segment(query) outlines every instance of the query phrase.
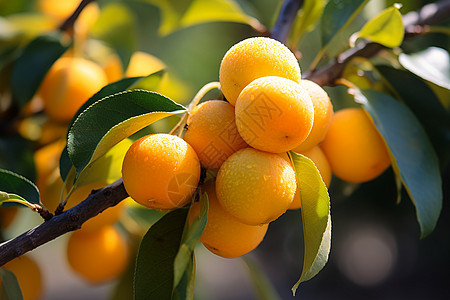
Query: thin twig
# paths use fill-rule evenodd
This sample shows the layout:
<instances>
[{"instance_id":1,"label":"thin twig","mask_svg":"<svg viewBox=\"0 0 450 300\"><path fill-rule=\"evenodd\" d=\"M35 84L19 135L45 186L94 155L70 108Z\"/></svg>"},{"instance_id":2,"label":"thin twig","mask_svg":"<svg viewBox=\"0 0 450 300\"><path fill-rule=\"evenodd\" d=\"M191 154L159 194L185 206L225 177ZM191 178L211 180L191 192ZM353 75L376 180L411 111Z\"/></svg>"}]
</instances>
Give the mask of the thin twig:
<instances>
[{"instance_id":1,"label":"thin twig","mask_svg":"<svg viewBox=\"0 0 450 300\"><path fill-rule=\"evenodd\" d=\"M334 86L336 79L340 78L345 67L348 62L355 57L361 57L370 58L377 54L380 50L385 49L382 45L366 41L362 41L353 48L349 49L338 56L335 60L324 67L313 71L305 75L305 78L313 81L322 86ZM410 12L403 17L403 21L406 34L405 39L410 38L414 35L407 35L416 26L422 26L435 24L449 17L450 15L450 0L444 0L438 2L426 5L416 12Z\"/></svg>"},{"instance_id":2,"label":"thin twig","mask_svg":"<svg viewBox=\"0 0 450 300\"><path fill-rule=\"evenodd\" d=\"M69 32L73 32L73 27L75 22L85 7L92 2L96 1L94 0L82 0L79 5L73 13L59 26L59 30L65 32L63 31Z\"/></svg>"},{"instance_id":3,"label":"thin twig","mask_svg":"<svg viewBox=\"0 0 450 300\"><path fill-rule=\"evenodd\" d=\"M287 40L298 11L303 4L303 0L285 0L281 8L279 15L273 28L271 32L271 37L279 41L284 44L286 44Z\"/></svg>"}]
</instances>

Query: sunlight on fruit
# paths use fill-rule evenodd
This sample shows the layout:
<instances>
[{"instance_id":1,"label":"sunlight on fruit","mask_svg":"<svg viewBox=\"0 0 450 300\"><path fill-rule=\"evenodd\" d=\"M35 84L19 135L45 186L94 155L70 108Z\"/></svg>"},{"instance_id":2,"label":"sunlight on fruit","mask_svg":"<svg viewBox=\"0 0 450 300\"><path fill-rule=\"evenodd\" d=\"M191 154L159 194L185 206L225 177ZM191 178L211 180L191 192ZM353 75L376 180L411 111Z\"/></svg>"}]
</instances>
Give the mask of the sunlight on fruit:
<instances>
[{"instance_id":1,"label":"sunlight on fruit","mask_svg":"<svg viewBox=\"0 0 450 300\"><path fill-rule=\"evenodd\" d=\"M257 78L249 84L243 89L238 98L235 106L236 122L238 130L243 139L251 146L259 150L276 153L282 153L290 150L302 142L308 137L314 122L314 108L310 97L306 91L298 83L281 77L271 76Z\"/></svg>"},{"instance_id":2,"label":"sunlight on fruit","mask_svg":"<svg viewBox=\"0 0 450 300\"><path fill-rule=\"evenodd\" d=\"M381 136L376 129L368 115L361 109L357 108L349 108L340 110L336 112L330 127L321 147L329 161L333 173L340 178L349 182L359 183L371 180L378 176L390 166L390 159L384 142Z\"/></svg>"},{"instance_id":3,"label":"sunlight on fruit","mask_svg":"<svg viewBox=\"0 0 450 300\"><path fill-rule=\"evenodd\" d=\"M266 76L278 76L293 80L299 84L301 77L300 68L297 60L293 53L283 44L273 39L262 37L255 37L246 39L232 46L226 53L221 62L219 74L221 89L226 99L234 106L240 93L249 83L258 78Z\"/></svg>"},{"instance_id":4,"label":"sunlight on fruit","mask_svg":"<svg viewBox=\"0 0 450 300\"><path fill-rule=\"evenodd\" d=\"M210 100L200 104L191 112L187 122L187 129L184 136L184 140L193 147L197 154L203 167L214 170L218 170L223 163L230 155L239 150L248 146L239 134L236 127L235 118L234 107L230 104L224 101L216 100Z\"/></svg>"},{"instance_id":5,"label":"sunlight on fruit","mask_svg":"<svg viewBox=\"0 0 450 300\"><path fill-rule=\"evenodd\" d=\"M216 185L217 198L225 210L242 222L251 225L266 224L276 219L284 213L288 208L293 200L297 185L295 173L290 163L277 154L269 153L250 148L245 148L231 155L224 163L217 174Z\"/></svg>"},{"instance_id":6,"label":"sunlight on fruit","mask_svg":"<svg viewBox=\"0 0 450 300\"><path fill-rule=\"evenodd\" d=\"M24 300L35 300L40 299L42 292L43 287L42 276L40 269L38 265L31 256L27 255L22 255L7 263L1 267L11 271L14 273L18 281L23 294Z\"/></svg>"},{"instance_id":7,"label":"sunlight on fruit","mask_svg":"<svg viewBox=\"0 0 450 300\"><path fill-rule=\"evenodd\" d=\"M67 246L67 258L70 266L73 270L92 284L98 284L118 278L124 271L129 261L129 251L127 243L125 239L118 230L111 226L106 226L94 231L86 231L82 229L73 232L69 238Z\"/></svg>"},{"instance_id":8,"label":"sunlight on fruit","mask_svg":"<svg viewBox=\"0 0 450 300\"><path fill-rule=\"evenodd\" d=\"M200 174L200 163L197 155L192 147L179 137L166 134L152 134L154 135L145 136L134 142L126 154L123 162L122 171L123 182L126 189L131 198L143 205L152 208L164 210L178 208L183 206L188 203L199 182Z\"/></svg>"}]
</instances>

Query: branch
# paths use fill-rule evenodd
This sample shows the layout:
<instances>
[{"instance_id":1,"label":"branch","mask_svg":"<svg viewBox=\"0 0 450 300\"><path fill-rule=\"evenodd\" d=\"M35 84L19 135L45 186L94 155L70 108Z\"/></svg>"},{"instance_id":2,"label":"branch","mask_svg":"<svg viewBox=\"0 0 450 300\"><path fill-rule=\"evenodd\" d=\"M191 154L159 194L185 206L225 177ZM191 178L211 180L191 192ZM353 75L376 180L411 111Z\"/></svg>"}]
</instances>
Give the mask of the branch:
<instances>
[{"instance_id":1,"label":"branch","mask_svg":"<svg viewBox=\"0 0 450 300\"><path fill-rule=\"evenodd\" d=\"M303 0L285 0L281 8L279 15L273 28L271 33L271 37L279 41L284 44L286 44L286 42L296 17L298 11L303 4Z\"/></svg>"},{"instance_id":2,"label":"branch","mask_svg":"<svg viewBox=\"0 0 450 300\"><path fill-rule=\"evenodd\" d=\"M92 2L96 1L94 0L82 0L79 5L73 13L59 26L59 30L62 31L73 31L73 27L75 22L78 18L82 11L86 6Z\"/></svg>"},{"instance_id":3,"label":"branch","mask_svg":"<svg viewBox=\"0 0 450 300\"><path fill-rule=\"evenodd\" d=\"M124 199L128 197L121 178L119 180L99 190L92 192L86 199L76 206L60 214L53 217L49 220L8 241L0 244L0 266L15 258L24 254L62 235L80 228L84 222L94 217L109 207L115 206Z\"/></svg>"},{"instance_id":4,"label":"branch","mask_svg":"<svg viewBox=\"0 0 450 300\"><path fill-rule=\"evenodd\" d=\"M336 79L340 78L345 67L348 62L355 57L360 57L369 58L377 54L381 50L386 48L381 45L376 43L362 41L352 48L340 54L335 60L324 67L313 71L305 75L305 78L313 81L322 86L333 86ZM405 39L415 36L414 32L417 32L416 26L423 26L435 24L449 17L450 15L450 0L443 0L438 2L426 5L416 12L411 12L402 17L405 29Z\"/></svg>"}]
</instances>

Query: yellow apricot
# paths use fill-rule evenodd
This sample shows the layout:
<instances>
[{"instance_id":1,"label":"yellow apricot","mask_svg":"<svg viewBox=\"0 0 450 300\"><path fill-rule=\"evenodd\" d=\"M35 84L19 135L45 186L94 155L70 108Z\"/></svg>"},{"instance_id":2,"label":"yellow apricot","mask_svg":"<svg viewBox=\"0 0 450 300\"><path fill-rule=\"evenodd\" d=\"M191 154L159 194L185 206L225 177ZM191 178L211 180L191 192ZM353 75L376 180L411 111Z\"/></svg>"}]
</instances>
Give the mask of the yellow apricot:
<instances>
[{"instance_id":1,"label":"yellow apricot","mask_svg":"<svg viewBox=\"0 0 450 300\"><path fill-rule=\"evenodd\" d=\"M218 199L224 209L245 224L254 225L266 224L276 219L286 211L292 202L297 187L296 176L294 171L290 163L277 154L260 151L252 148L245 148L231 155L223 164L219 170L216 181L216 190Z\"/></svg>"},{"instance_id":2,"label":"yellow apricot","mask_svg":"<svg viewBox=\"0 0 450 300\"><path fill-rule=\"evenodd\" d=\"M227 258L234 258L245 254L253 250L260 244L264 237L268 228L268 224L258 225L254 226L245 224L241 222L224 210L218 201L215 190L215 182L210 179L202 188L202 193L206 192L208 196L209 204L207 223L200 239L207 249L219 256ZM200 212L200 202L194 202L190 210L188 218L191 225L195 217L199 216Z\"/></svg>"},{"instance_id":3,"label":"yellow apricot","mask_svg":"<svg viewBox=\"0 0 450 300\"><path fill-rule=\"evenodd\" d=\"M137 51L132 54L127 69L125 73L125 77L129 77L146 76L153 73L161 70L165 68L164 63L159 59L154 56L144 52Z\"/></svg>"},{"instance_id":4,"label":"yellow apricot","mask_svg":"<svg viewBox=\"0 0 450 300\"><path fill-rule=\"evenodd\" d=\"M310 149L300 153L312 160L319 171L320 175L321 175L324 182L328 189L331 182L332 175L331 168L327 159L320 147L316 145ZM296 209L301 208L301 204L300 195L297 189L297 191L293 201L288 209Z\"/></svg>"},{"instance_id":5,"label":"yellow apricot","mask_svg":"<svg viewBox=\"0 0 450 300\"><path fill-rule=\"evenodd\" d=\"M238 98L235 106L236 122L238 130L243 139L252 147L266 152L280 153L288 151L298 145L306 139L310 132L314 121L314 108L309 95L299 84L291 80L280 77L272 76L257 78L249 84L243 89Z\"/></svg>"},{"instance_id":6,"label":"yellow apricot","mask_svg":"<svg viewBox=\"0 0 450 300\"><path fill-rule=\"evenodd\" d=\"M23 295L23 300L34 300L39 299L42 293L42 275L39 267L35 261L31 256L27 255L22 255L5 264L2 268L8 269L14 273L17 279Z\"/></svg>"},{"instance_id":7,"label":"yellow apricot","mask_svg":"<svg viewBox=\"0 0 450 300\"><path fill-rule=\"evenodd\" d=\"M86 231L82 229L75 231L70 235L67 246L67 256L68 262L71 268L90 283L94 284L98 284L118 278L124 271L129 261L129 250L125 238L112 226L104 226L98 230L92 231Z\"/></svg>"},{"instance_id":8,"label":"yellow apricot","mask_svg":"<svg viewBox=\"0 0 450 300\"><path fill-rule=\"evenodd\" d=\"M239 150L248 146L239 134L236 127L234 107L227 102L218 100L213 100L200 103L191 113L187 121L188 126L184 136L184 140L193 147L196 152L203 167L214 170L218 170L222 164L230 155Z\"/></svg>"},{"instance_id":9,"label":"yellow apricot","mask_svg":"<svg viewBox=\"0 0 450 300\"><path fill-rule=\"evenodd\" d=\"M333 112L333 107L329 97L327 93L324 89L314 82L309 80L304 79L300 82L300 86L304 88L308 93L311 99L314 109L314 122L311 131L306 139L299 145L294 148L293 151L300 152L306 151L318 144L324 139L332 120Z\"/></svg>"},{"instance_id":10,"label":"yellow apricot","mask_svg":"<svg viewBox=\"0 0 450 300\"><path fill-rule=\"evenodd\" d=\"M122 63L118 55L114 54L107 58L103 65L103 69L109 83L114 82L120 80L123 76L124 71L123 68Z\"/></svg>"},{"instance_id":11,"label":"yellow apricot","mask_svg":"<svg viewBox=\"0 0 450 300\"><path fill-rule=\"evenodd\" d=\"M221 89L226 99L234 106L242 89L255 79L266 76L278 76L293 80L299 84L301 77L300 67L297 60L293 53L284 45L278 41L270 38L262 37L254 37L243 40L231 47L224 56L221 62L219 73Z\"/></svg>"},{"instance_id":12,"label":"yellow apricot","mask_svg":"<svg viewBox=\"0 0 450 300\"><path fill-rule=\"evenodd\" d=\"M75 11L80 2L79 0L67 0L63 1L59 0L39 0L37 3L39 10L44 13L50 15L59 19L65 18Z\"/></svg>"},{"instance_id":13,"label":"yellow apricot","mask_svg":"<svg viewBox=\"0 0 450 300\"><path fill-rule=\"evenodd\" d=\"M46 183L49 177L59 166L59 162L61 154L66 144L65 140L60 139L56 141L40 148L34 152L34 160L36 171L36 184L40 191L45 190Z\"/></svg>"},{"instance_id":14,"label":"yellow apricot","mask_svg":"<svg viewBox=\"0 0 450 300\"><path fill-rule=\"evenodd\" d=\"M383 139L375 127L372 121L365 111L359 108L347 108L336 112L327 134L321 146L330 164L332 172L338 177L349 182L359 183L371 180L375 178L390 166L390 160L386 146Z\"/></svg>"},{"instance_id":15,"label":"yellow apricot","mask_svg":"<svg viewBox=\"0 0 450 300\"><path fill-rule=\"evenodd\" d=\"M194 149L182 139L176 136L165 134L155 134L142 137L131 145L124 158L122 168L122 174L124 186L130 197L139 203L150 208L165 210L175 209L183 206L189 202L191 196L196 189L200 176L200 163L197 155Z\"/></svg>"},{"instance_id":16,"label":"yellow apricot","mask_svg":"<svg viewBox=\"0 0 450 300\"><path fill-rule=\"evenodd\" d=\"M68 57L63 57L56 61L44 78L39 91L40 95L44 102L44 108L49 117L55 120L65 122L70 121L82 104L90 98L95 93L100 90L103 86L107 84L107 78L102 68L93 62L82 58Z\"/></svg>"}]
</instances>

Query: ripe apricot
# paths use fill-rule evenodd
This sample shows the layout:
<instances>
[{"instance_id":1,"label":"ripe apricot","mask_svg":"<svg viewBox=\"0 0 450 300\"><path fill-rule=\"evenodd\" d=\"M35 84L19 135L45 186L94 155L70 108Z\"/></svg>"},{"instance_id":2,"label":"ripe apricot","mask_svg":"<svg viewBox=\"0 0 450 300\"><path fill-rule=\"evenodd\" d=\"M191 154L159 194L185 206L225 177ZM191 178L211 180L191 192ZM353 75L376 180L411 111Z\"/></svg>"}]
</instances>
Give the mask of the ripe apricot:
<instances>
[{"instance_id":1,"label":"ripe apricot","mask_svg":"<svg viewBox=\"0 0 450 300\"><path fill-rule=\"evenodd\" d=\"M210 180L203 185L202 189L202 193L206 192L208 196L209 206L207 223L200 239L207 249L219 256L227 258L233 258L244 255L257 247L263 239L268 228L268 224L258 225L254 226L245 224L235 218L222 208L217 198L215 188L215 180ZM195 217L199 216L200 212L200 202L194 202L190 210L188 218L191 225Z\"/></svg>"},{"instance_id":2,"label":"ripe apricot","mask_svg":"<svg viewBox=\"0 0 450 300\"><path fill-rule=\"evenodd\" d=\"M243 139L252 147L266 152L280 153L288 151L298 145L306 139L310 132L314 121L314 110L312 102L307 92L297 83L291 80L280 77L272 76L257 78L249 84L243 89L238 98L235 106L236 122L238 130Z\"/></svg>"},{"instance_id":3,"label":"ripe apricot","mask_svg":"<svg viewBox=\"0 0 450 300\"><path fill-rule=\"evenodd\" d=\"M218 100L213 100L200 103L191 113L187 121L188 126L184 136L184 140L193 147L196 152L203 167L214 170L218 170L222 164L230 155L239 150L248 146L239 134L236 126L234 108L232 105L227 102Z\"/></svg>"},{"instance_id":4,"label":"ripe apricot","mask_svg":"<svg viewBox=\"0 0 450 300\"><path fill-rule=\"evenodd\" d=\"M65 122L69 121L84 102L90 98L95 93L107 84L107 78L102 68L93 62L82 58L70 57L63 57L56 61L44 78L39 91L41 97L44 102L44 109L50 118L58 121Z\"/></svg>"},{"instance_id":5,"label":"ripe apricot","mask_svg":"<svg viewBox=\"0 0 450 300\"><path fill-rule=\"evenodd\" d=\"M27 255L22 255L5 264L2 268L8 269L14 273L17 279L23 295L23 300L34 300L39 299L42 293L42 275L39 267L35 261L31 256Z\"/></svg>"},{"instance_id":6,"label":"ripe apricot","mask_svg":"<svg viewBox=\"0 0 450 300\"><path fill-rule=\"evenodd\" d=\"M223 164L219 170L216 181L216 190L218 199L224 209L245 224L254 225L266 224L276 219L284 213L290 205L293 199L297 186L295 173L290 163L277 154L260 151L252 148L245 148L231 155Z\"/></svg>"},{"instance_id":7,"label":"ripe apricot","mask_svg":"<svg viewBox=\"0 0 450 300\"><path fill-rule=\"evenodd\" d=\"M331 182L332 175L331 168L327 159L320 147L316 145L310 149L300 153L312 160L319 171L322 178L325 184L328 188ZM299 192L297 191L293 201L288 209L296 209L301 208L301 200Z\"/></svg>"},{"instance_id":8,"label":"ripe apricot","mask_svg":"<svg viewBox=\"0 0 450 300\"><path fill-rule=\"evenodd\" d=\"M124 186L130 197L139 203L150 208L165 210L169 210L183 206L189 202L191 196L196 189L200 176L200 163L197 155L194 149L182 139L176 136L165 134L153 134L141 138L132 144L125 156L122 167L122 174Z\"/></svg>"},{"instance_id":9,"label":"ripe apricot","mask_svg":"<svg viewBox=\"0 0 450 300\"><path fill-rule=\"evenodd\" d=\"M297 60L293 53L284 45L278 41L270 38L262 37L254 37L243 40L231 47L224 56L221 62L219 74L221 89L226 99L234 106L238 97L243 88L257 78L267 76L278 76L293 80L299 84L301 77L300 67Z\"/></svg>"},{"instance_id":10,"label":"ripe apricot","mask_svg":"<svg viewBox=\"0 0 450 300\"><path fill-rule=\"evenodd\" d=\"M118 55L114 54L112 54L107 58L102 66L106 76L109 83L114 82L120 80L123 76L124 72L122 63Z\"/></svg>"},{"instance_id":11,"label":"ripe apricot","mask_svg":"<svg viewBox=\"0 0 450 300\"><path fill-rule=\"evenodd\" d=\"M329 97L327 93L324 89L314 82L309 80L304 79L300 82L300 86L304 88L308 93L312 101L314 109L314 120L312 129L307 138L299 145L294 148L293 151L300 152L306 151L318 144L324 139L332 120L333 114L333 107Z\"/></svg>"},{"instance_id":12,"label":"ripe apricot","mask_svg":"<svg viewBox=\"0 0 450 300\"><path fill-rule=\"evenodd\" d=\"M59 160L62 152L66 144L65 140L61 139L51 143L40 148L34 152L34 160L36 171L36 184L40 191L45 189L46 182L51 174L58 168L59 164Z\"/></svg>"},{"instance_id":13,"label":"ripe apricot","mask_svg":"<svg viewBox=\"0 0 450 300\"><path fill-rule=\"evenodd\" d=\"M349 182L360 183L374 179L390 166L390 159L384 141L365 111L359 108L346 108L336 112L327 134L321 146L330 164L332 172L338 177Z\"/></svg>"},{"instance_id":14,"label":"ripe apricot","mask_svg":"<svg viewBox=\"0 0 450 300\"><path fill-rule=\"evenodd\" d=\"M137 51L132 54L127 69L125 73L125 77L129 77L146 76L153 73L161 70L165 68L165 64L160 60L154 56L144 52Z\"/></svg>"},{"instance_id":15,"label":"ripe apricot","mask_svg":"<svg viewBox=\"0 0 450 300\"><path fill-rule=\"evenodd\" d=\"M128 264L129 252L128 246L124 237L112 226L104 226L98 230L92 231L86 231L82 229L75 231L70 235L67 246L67 257L70 267L89 282L93 284L99 284L116 278L122 274Z\"/></svg>"}]
</instances>

